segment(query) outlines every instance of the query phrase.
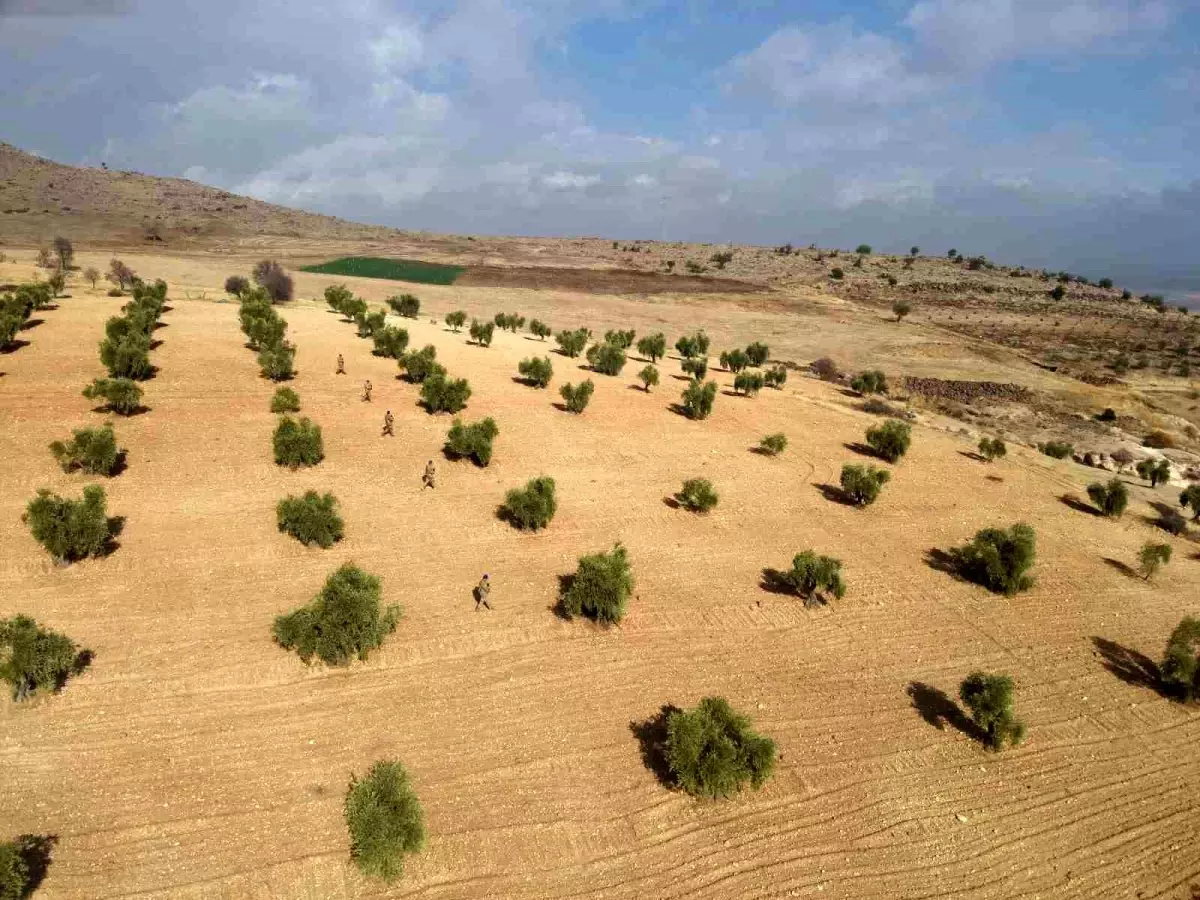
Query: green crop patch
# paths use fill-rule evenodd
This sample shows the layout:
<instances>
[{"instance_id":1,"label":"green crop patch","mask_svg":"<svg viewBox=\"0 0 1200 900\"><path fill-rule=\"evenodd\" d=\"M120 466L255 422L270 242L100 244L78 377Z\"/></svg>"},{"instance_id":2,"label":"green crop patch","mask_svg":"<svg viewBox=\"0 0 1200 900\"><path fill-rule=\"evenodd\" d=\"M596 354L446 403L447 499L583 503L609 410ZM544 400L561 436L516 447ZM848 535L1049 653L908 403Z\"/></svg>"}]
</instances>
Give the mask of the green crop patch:
<instances>
[{"instance_id":1,"label":"green crop patch","mask_svg":"<svg viewBox=\"0 0 1200 900\"><path fill-rule=\"evenodd\" d=\"M441 285L450 285L463 273L464 267L411 260L368 257L347 257L316 265L304 267L300 271L313 273L372 278Z\"/></svg>"}]
</instances>

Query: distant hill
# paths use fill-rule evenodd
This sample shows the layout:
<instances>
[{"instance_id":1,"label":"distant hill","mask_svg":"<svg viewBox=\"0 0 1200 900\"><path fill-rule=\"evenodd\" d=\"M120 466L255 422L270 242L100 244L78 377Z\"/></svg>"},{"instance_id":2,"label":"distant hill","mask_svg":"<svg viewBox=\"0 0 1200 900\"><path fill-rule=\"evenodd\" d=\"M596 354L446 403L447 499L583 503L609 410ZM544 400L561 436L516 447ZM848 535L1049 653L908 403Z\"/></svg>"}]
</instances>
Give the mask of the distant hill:
<instances>
[{"instance_id":1,"label":"distant hill","mask_svg":"<svg viewBox=\"0 0 1200 900\"><path fill-rule=\"evenodd\" d=\"M227 237L267 236L342 241L389 240L403 234L395 229L358 224L343 219L295 210L245 197L183 179L156 177L133 172L67 166L25 152L0 142L0 239L10 243L45 243L58 234L94 245L130 246L140 243L209 244Z\"/></svg>"}]
</instances>

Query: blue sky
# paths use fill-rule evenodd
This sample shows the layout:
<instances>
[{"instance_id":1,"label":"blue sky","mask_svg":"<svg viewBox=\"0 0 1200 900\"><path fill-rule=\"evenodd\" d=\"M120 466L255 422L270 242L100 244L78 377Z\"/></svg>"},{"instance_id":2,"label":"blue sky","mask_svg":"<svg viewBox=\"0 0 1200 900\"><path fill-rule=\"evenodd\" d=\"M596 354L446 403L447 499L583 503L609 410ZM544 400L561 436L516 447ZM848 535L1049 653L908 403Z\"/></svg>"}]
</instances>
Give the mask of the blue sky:
<instances>
[{"instance_id":1,"label":"blue sky","mask_svg":"<svg viewBox=\"0 0 1200 900\"><path fill-rule=\"evenodd\" d=\"M59 160L184 176L280 203L408 228L450 232L556 234L851 246L862 242L893 251L959 249L1009 261L1116 277L1140 289L1200 290L1195 257L1199 216L1200 9L1185 0L909 0L721 3L714 0L440 0L309 2L305 0L0 0L0 139Z\"/></svg>"}]
</instances>

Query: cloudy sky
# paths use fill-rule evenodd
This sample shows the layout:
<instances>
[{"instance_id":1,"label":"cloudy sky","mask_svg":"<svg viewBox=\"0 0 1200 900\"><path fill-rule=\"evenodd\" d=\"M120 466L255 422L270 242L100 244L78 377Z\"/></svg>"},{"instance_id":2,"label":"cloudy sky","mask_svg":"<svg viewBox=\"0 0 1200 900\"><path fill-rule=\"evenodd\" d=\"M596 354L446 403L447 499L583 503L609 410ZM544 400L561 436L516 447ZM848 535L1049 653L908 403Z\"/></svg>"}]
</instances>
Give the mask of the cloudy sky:
<instances>
[{"instance_id":1,"label":"cloudy sky","mask_svg":"<svg viewBox=\"0 0 1200 900\"><path fill-rule=\"evenodd\" d=\"M1113 276L1142 289L1200 290L1196 249L1200 236L1200 7L1194 0L466 0L338 0L0 0L0 139L56 160L183 176L271 201L406 228L479 233L559 234L847 246L867 242L880 249L979 252L1000 260Z\"/></svg>"}]
</instances>

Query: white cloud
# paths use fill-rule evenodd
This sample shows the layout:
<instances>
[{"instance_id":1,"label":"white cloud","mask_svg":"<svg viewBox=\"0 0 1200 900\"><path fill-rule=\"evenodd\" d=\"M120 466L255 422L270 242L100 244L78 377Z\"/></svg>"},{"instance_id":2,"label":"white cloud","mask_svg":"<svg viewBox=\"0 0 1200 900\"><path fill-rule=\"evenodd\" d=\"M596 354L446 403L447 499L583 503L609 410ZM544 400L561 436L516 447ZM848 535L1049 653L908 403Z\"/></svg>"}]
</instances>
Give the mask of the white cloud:
<instances>
[{"instance_id":1,"label":"white cloud","mask_svg":"<svg viewBox=\"0 0 1200 900\"><path fill-rule=\"evenodd\" d=\"M424 58L425 40L417 27L406 23L393 23L386 26L378 37L370 41L369 46L370 55L377 70L387 73L407 73L418 67Z\"/></svg>"},{"instance_id":2,"label":"white cloud","mask_svg":"<svg viewBox=\"0 0 1200 900\"><path fill-rule=\"evenodd\" d=\"M657 186L659 180L654 177L644 173L640 173L629 180L629 184L636 187L649 188Z\"/></svg>"},{"instance_id":3,"label":"white cloud","mask_svg":"<svg viewBox=\"0 0 1200 900\"><path fill-rule=\"evenodd\" d=\"M587 176L572 172L558 171L541 177L541 183L547 187L558 190L584 189L597 184L601 181L600 177L593 175Z\"/></svg>"}]
</instances>

